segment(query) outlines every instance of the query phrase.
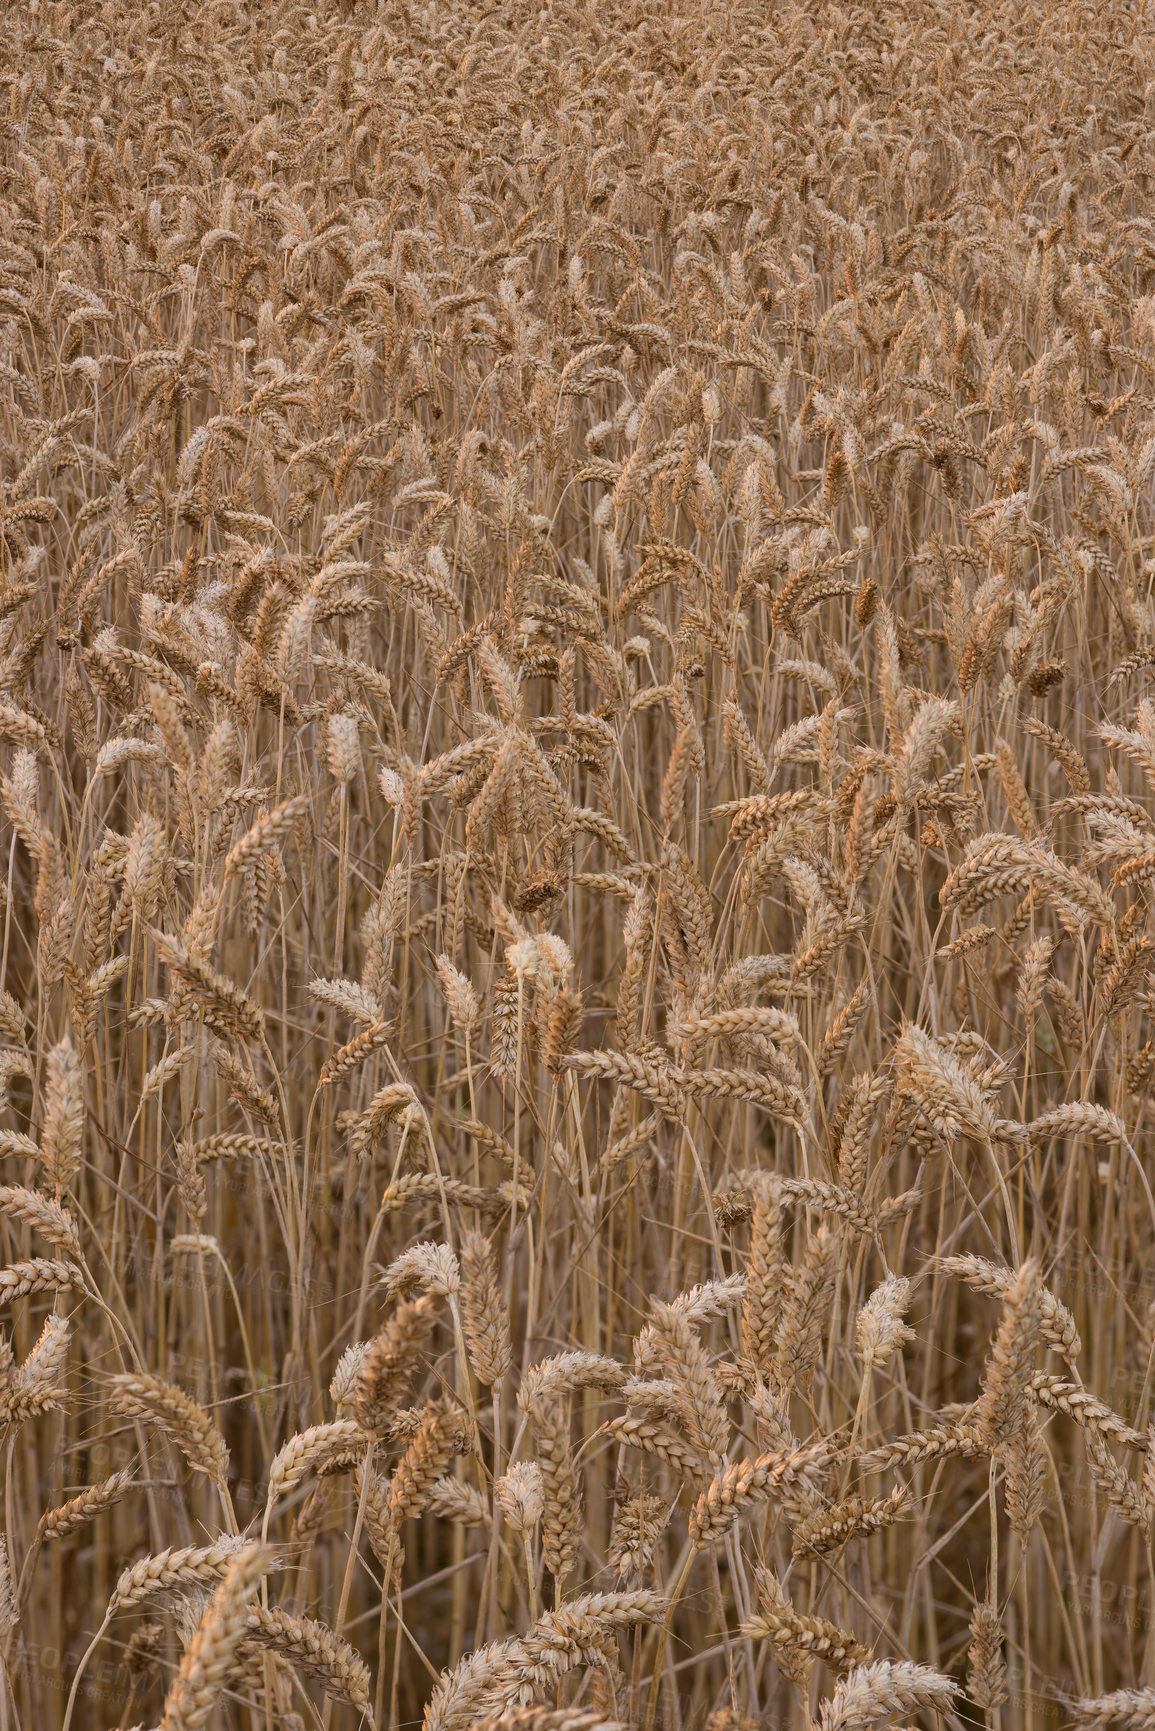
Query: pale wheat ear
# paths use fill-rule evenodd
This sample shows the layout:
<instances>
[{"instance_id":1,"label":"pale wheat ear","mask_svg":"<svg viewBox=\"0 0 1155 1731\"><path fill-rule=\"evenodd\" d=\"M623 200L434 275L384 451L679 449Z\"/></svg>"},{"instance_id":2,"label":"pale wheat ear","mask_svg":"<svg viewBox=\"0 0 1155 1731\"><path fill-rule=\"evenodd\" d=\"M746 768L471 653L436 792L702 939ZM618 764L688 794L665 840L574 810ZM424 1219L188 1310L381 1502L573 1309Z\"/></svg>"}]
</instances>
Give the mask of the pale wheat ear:
<instances>
[{"instance_id":1,"label":"pale wheat ear","mask_svg":"<svg viewBox=\"0 0 1155 1731\"><path fill-rule=\"evenodd\" d=\"M978 1289L1002 1299L1010 1292L1016 1272L1008 1267L995 1264L977 1255L941 1257L939 1264L944 1273L956 1275ZM1040 1330L1049 1343L1072 1363L1081 1355L1082 1344L1073 1316L1044 1284L1039 1293Z\"/></svg>"},{"instance_id":2,"label":"pale wheat ear","mask_svg":"<svg viewBox=\"0 0 1155 1731\"><path fill-rule=\"evenodd\" d=\"M786 1261L784 1254L779 1191L772 1179L757 1180L753 1190L750 1248L747 1260L741 1322L743 1354L757 1370L764 1370L777 1344L777 1329L783 1295Z\"/></svg>"},{"instance_id":3,"label":"pale wheat ear","mask_svg":"<svg viewBox=\"0 0 1155 1731\"><path fill-rule=\"evenodd\" d=\"M398 1535L405 1521L421 1513L427 1504L433 1488L454 1455L460 1451L463 1436L468 1438L468 1420L462 1429L465 1414L455 1410L443 1411L431 1406L426 1411L393 1472L388 1492L387 1515L391 1533Z\"/></svg>"},{"instance_id":4,"label":"pale wheat ear","mask_svg":"<svg viewBox=\"0 0 1155 1731\"><path fill-rule=\"evenodd\" d=\"M363 1456L368 1446L368 1434L362 1425L352 1419L340 1419L310 1427L290 1438L278 1451L269 1466L266 1514L266 1529L269 1514L278 1498L290 1494L310 1471L322 1471L340 1463L343 1471Z\"/></svg>"},{"instance_id":5,"label":"pale wheat ear","mask_svg":"<svg viewBox=\"0 0 1155 1731\"><path fill-rule=\"evenodd\" d=\"M851 1635L826 1619L798 1613L773 1572L761 1565L756 1571L759 1611L743 1625L743 1633L753 1640L765 1639L771 1643L780 1669L788 1680L801 1684L807 1683L816 1659L820 1659L838 1674L864 1662L869 1657L866 1649Z\"/></svg>"},{"instance_id":6,"label":"pale wheat ear","mask_svg":"<svg viewBox=\"0 0 1155 1731\"><path fill-rule=\"evenodd\" d=\"M194 1586L216 1585L243 1546L244 1540L230 1535L203 1547L173 1548L144 1558L122 1571L108 1606L109 1613L133 1607L179 1583Z\"/></svg>"},{"instance_id":7,"label":"pale wheat ear","mask_svg":"<svg viewBox=\"0 0 1155 1731\"><path fill-rule=\"evenodd\" d=\"M851 1539L881 1530L907 1515L910 1497L906 1486L898 1485L885 1499L851 1498L816 1511L796 1525L792 1537L792 1555L796 1558L836 1552Z\"/></svg>"},{"instance_id":8,"label":"pale wheat ear","mask_svg":"<svg viewBox=\"0 0 1155 1731\"><path fill-rule=\"evenodd\" d=\"M58 1199L74 1180L80 1165L84 1128L84 1080L82 1062L66 1036L48 1055L45 1095L45 1114L40 1143L40 1157L46 1182Z\"/></svg>"},{"instance_id":9,"label":"pale wheat ear","mask_svg":"<svg viewBox=\"0 0 1155 1731\"><path fill-rule=\"evenodd\" d=\"M474 1722L477 1731L626 1731L626 1726L596 1708L585 1709L575 1708L552 1709L538 1705L510 1709L501 1713L480 1715Z\"/></svg>"},{"instance_id":10,"label":"pale wheat ear","mask_svg":"<svg viewBox=\"0 0 1155 1731\"><path fill-rule=\"evenodd\" d=\"M462 1321L472 1367L480 1382L495 1389L510 1369L512 1358L509 1323L501 1293L496 1260L492 1246L479 1232L471 1231L464 1235L461 1254L462 1282Z\"/></svg>"},{"instance_id":11,"label":"pale wheat ear","mask_svg":"<svg viewBox=\"0 0 1155 1731\"><path fill-rule=\"evenodd\" d=\"M182 1658L176 1678L166 1698L161 1721L162 1731L196 1731L207 1722L232 1670L248 1624L248 1604L257 1591L269 1559L263 1546L251 1545L239 1550L227 1567Z\"/></svg>"},{"instance_id":12,"label":"pale wheat ear","mask_svg":"<svg viewBox=\"0 0 1155 1731\"><path fill-rule=\"evenodd\" d=\"M332 1700L345 1703L371 1719L369 1669L353 1648L325 1625L311 1618L294 1616L281 1609L268 1610L259 1605L250 1605L239 1651L242 1660L270 1651L278 1654L305 1676L315 1680Z\"/></svg>"},{"instance_id":13,"label":"pale wheat ear","mask_svg":"<svg viewBox=\"0 0 1155 1731\"><path fill-rule=\"evenodd\" d=\"M226 1485L229 1461L228 1449L218 1429L204 1409L181 1389L156 1377L125 1374L112 1379L112 1405L120 1412L145 1419L172 1438L194 1471L204 1474L222 1488Z\"/></svg>"},{"instance_id":14,"label":"pale wheat ear","mask_svg":"<svg viewBox=\"0 0 1155 1731\"><path fill-rule=\"evenodd\" d=\"M1006 1289L998 1330L986 1365L982 1390L974 1411L975 1428L991 1448L1015 1435L1024 1418L1041 1330L1040 1280L1037 1265L1030 1260L1015 1272Z\"/></svg>"},{"instance_id":15,"label":"pale wheat ear","mask_svg":"<svg viewBox=\"0 0 1155 1731\"><path fill-rule=\"evenodd\" d=\"M58 1540L96 1519L98 1515L115 1506L132 1486L135 1480L131 1471L123 1470L88 1488L58 1507L48 1510L41 1518L36 1531L42 1540Z\"/></svg>"},{"instance_id":16,"label":"pale wheat ear","mask_svg":"<svg viewBox=\"0 0 1155 1731\"><path fill-rule=\"evenodd\" d=\"M404 1301L398 1306L383 1331L359 1349L359 1355L350 1377L348 1393L343 1396L333 1390L333 1398L339 1405L342 1398L351 1404L353 1416L364 1431L371 1433L386 1426L401 1406L431 1339L436 1322L436 1307L428 1294L416 1299Z\"/></svg>"},{"instance_id":17,"label":"pale wheat ear","mask_svg":"<svg viewBox=\"0 0 1155 1731\"><path fill-rule=\"evenodd\" d=\"M1143 1731L1155 1721L1155 1688L1122 1688L1093 1699L1077 1700L1071 1704L1077 1724L1091 1731L1099 1731L1108 1726L1126 1727L1128 1731Z\"/></svg>"},{"instance_id":18,"label":"pale wheat ear","mask_svg":"<svg viewBox=\"0 0 1155 1731\"><path fill-rule=\"evenodd\" d=\"M959 1684L933 1669L909 1662L875 1661L853 1669L837 1686L829 1700L823 1703L819 1719L823 1731L848 1731L855 1726L864 1726L895 1715L920 1710L949 1710L954 1697L959 1693Z\"/></svg>"},{"instance_id":19,"label":"pale wheat ear","mask_svg":"<svg viewBox=\"0 0 1155 1731\"><path fill-rule=\"evenodd\" d=\"M915 1332L903 1320L911 1296L911 1281L905 1277L889 1275L871 1295L856 1319L856 1342L867 1371L885 1364L902 1345L915 1338Z\"/></svg>"}]
</instances>

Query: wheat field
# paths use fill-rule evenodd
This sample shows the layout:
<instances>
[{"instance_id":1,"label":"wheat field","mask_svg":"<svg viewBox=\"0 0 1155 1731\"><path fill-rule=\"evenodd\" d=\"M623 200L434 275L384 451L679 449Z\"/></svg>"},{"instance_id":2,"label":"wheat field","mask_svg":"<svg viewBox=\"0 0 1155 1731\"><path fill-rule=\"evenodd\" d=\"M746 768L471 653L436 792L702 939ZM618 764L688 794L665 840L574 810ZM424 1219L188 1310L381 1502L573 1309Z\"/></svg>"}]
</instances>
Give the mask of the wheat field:
<instances>
[{"instance_id":1,"label":"wheat field","mask_svg":"<svg viewBox=\"0 0 1155 1731\"><path fill-rule=\"evenodd\" d=\"M872 6L363 0L26 0L5 7L0 110L0 1414L0 1731L241 1731L898 1731L1151 1731L1155 1719L1155 325L1155 18L1133 0L896 0Z\"/></svg>"}]
</instances>

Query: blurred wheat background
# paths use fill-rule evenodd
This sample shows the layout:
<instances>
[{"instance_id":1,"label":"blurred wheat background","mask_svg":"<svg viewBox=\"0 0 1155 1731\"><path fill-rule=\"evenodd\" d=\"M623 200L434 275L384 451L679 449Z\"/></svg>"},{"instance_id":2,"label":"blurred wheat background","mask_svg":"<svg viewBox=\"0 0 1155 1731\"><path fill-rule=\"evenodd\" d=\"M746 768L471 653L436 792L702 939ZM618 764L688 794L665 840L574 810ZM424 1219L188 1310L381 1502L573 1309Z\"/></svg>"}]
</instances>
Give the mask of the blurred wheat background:
<instances>
[{"instance_id":1,"label":"blurred wheat background","mask_svg":"<svg viewBox=\"0 0 1155 1731\"><path fill-rule=\"evenodd\" d=\"M1146 5L1050 3L529 5L30 0L6 7L0 55L0 1266L3 1475L0 1730L223 1727L702 1731L1155 1726L1155 1134L1148 1100L1155 1069L1155 37Z\"/></svg>"}]
</instances>

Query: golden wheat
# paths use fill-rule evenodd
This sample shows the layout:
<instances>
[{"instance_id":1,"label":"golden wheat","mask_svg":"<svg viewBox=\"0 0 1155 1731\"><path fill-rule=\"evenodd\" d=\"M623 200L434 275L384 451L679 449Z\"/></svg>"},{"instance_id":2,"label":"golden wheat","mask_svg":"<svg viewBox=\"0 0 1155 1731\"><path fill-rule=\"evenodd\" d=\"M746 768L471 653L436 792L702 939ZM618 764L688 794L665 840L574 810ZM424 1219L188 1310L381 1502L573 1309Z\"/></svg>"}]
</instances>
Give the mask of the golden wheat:
<instances>
[{"instance_id":1,"label":"golden wheat","mask_svg":"<svg viewBox=\"0 0 1155 1731\"><path fill-rule=\"evenodd\" d=\"M1155 42L1146 0L806 7L454 4L29 0L6 16L0 205L0 1280L0 1409L6 1447L0 1577L0 1726L416 1724L433 1731L721 1731L945 1721L1031 1731L1057 1711L1091 1726L1155 1723L1155 1146L1149 1121L1155 1069L1155 229Z\"/></svg>"}]
</instances>

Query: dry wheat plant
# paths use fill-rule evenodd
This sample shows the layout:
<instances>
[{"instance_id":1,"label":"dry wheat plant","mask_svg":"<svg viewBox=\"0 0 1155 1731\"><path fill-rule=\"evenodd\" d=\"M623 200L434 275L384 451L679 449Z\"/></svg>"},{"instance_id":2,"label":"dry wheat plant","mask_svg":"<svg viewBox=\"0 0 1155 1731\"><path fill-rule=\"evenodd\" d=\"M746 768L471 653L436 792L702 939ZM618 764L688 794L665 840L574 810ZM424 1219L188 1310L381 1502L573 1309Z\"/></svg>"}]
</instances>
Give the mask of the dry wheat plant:
<instances>
[{"instance_id":1,"label":"dry wheat plant","mask_svg":"<svg viewBox=\"0 0 1155 1731\"><path fill-rule=\"evenodd\" d=\"M1137 0L896 0L889 5L444 0L9 0L0 55L0 1304L0 1729L379 1731L847 1731L1155 1728L1155 472L1155 20Z\"/></svg>"}]
</instances>

